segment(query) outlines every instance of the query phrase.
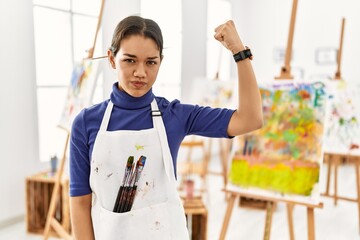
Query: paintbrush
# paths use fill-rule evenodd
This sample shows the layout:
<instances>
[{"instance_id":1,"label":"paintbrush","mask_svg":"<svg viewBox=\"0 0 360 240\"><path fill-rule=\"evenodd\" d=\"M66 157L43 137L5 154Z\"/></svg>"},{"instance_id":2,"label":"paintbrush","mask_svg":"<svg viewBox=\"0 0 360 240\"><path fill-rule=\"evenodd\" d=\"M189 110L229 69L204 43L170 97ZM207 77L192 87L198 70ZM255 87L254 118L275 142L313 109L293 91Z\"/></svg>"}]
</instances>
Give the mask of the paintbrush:
<instances>
[{"instance_id":1,"label":"paintbrush","mask_svg":"<svg viewBox=\"0 0 360 240\"><path fill-rule=\"evenodd\" d=\"M129 156L126 166L124 175L123 179L122 184L119 189L115 204L113 211L114 212L118 212L121 199L123 195L124 189L124 187L129 176L130 175L134 165L133 163L134 161L134 156Z\"/></svg>"},{"instance_id":2,"label":"paintbrush","mask_svg":"<svg viewBox=\"0 0 360 240\"><path fill-rule=\"evenodd\" d=\"M139 162L141 158L141 156L138 160L134 171L133 170L135 163L132 166L132 168L130 173L127 179L125 184L125 188L120 199L120 203L118 207L118 211L116 211L121 213L124 212L126 207L129 196L131 189L132 183L134 180L136 172L136 170L138 167Z\"/></svg>"},{"instance_id":3,"label":"paintbrush","mask_svg":"<svg viewBox=\"0 0 360 240\"><path fill-rule=\"evenodd\" d=\"M146 161L146 157L144 156L140 156L142 157L138 160L137 165L135 171L136 176L135 176L133 184L131 189L129 198L127 204L125 208L125 212L130 211L132 207L136 193L138 183L142 172Z\"/></svg>"},{"instance_id":4,"label":"paintbrush","mask_svg":"<svg viewBox=\"0 0 360 240\"><path fill-rule=\"evenodd\" d=\"M129 156L125 170L124 176L122 181L122 185L119 188L117 196L114 207L113 212L117 212L117 211L119 204L119 203L123 190L126 180L131 172L131 171L133 164L134 158L133 156Z\"/></svg>"}]
</instances>

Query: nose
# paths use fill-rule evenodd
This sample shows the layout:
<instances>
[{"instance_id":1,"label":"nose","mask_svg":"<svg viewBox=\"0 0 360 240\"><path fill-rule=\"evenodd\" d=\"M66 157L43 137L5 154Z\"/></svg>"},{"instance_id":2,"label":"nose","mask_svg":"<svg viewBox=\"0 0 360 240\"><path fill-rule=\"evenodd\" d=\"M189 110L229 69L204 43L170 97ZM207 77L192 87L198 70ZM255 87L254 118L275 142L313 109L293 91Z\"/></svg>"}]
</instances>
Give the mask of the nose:
<instances>
[{"instance_id":1,"label":"nose","mask_svg":"<svg viewBox=\"0 0 360 240\"><path fill-rule=\"evenodd\" d=\"M137 77L142 78L146 76L146 73L145 68L143 63L139 63L139 65L138 63L134 71L134 76Z\"/></svg>"}]
</instances>

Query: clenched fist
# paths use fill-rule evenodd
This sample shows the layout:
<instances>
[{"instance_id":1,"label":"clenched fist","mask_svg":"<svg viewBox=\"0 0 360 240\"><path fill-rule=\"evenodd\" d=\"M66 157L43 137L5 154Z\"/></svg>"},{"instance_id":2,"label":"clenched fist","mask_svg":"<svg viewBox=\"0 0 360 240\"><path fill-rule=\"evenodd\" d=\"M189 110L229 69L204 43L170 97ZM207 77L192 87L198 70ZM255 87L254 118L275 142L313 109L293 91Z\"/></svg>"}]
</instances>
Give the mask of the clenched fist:
<instances>
[{"instance_id":1,"label":"clenched fist","mask_svg":"<svg viewBox=\"0 0 360 240\"><path fill-rule=\"evenodd\" d=\"M245 50L245 48L239 36L234 23L231 19L225 23L218 26L215 30L214 38L220 42L229 50L234 54L239 52Z\"/></svg>"}]
</instances>

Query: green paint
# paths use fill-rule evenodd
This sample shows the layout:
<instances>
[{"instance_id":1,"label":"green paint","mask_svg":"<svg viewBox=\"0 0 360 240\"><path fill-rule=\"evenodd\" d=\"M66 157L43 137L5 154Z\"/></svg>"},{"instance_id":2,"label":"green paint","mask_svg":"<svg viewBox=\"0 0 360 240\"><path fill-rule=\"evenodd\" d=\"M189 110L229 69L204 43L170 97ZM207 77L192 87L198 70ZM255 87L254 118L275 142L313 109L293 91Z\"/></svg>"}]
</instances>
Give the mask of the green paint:
<instances>
[{"instance_id":1,"label":"green paint","mask_svg":"<svg viewBox=\"0 0 360 240\"><path fill-rule=\"evenodd\" d=\"M296 134L293 129L287 129L289 130L285 130L283 134L283 137L286 142L290 142L291 143L295 142L298 138L297 132Z\"/></svg>"},{"instance_id":2,"label":"green paint","mask_svg":"<svg viewBox=\"0 0 360 240\"><path fill-rule=\"evenodd\" d=\"M342 126L346 123L345 122L344 118L341 117L339 120L339 125Z\"/></svg>"},{"instance_id":3,"label":"green paint","mask_svg":"<svg viewBox=\"0 0 360 240\"><path fill-rule=\"evenodd\" d=\"M271 132L267 132L266 134L265 132L265 137L273 140L279 140L281 137L280 138L279 134Z\"/></svg>"}]
</instances>

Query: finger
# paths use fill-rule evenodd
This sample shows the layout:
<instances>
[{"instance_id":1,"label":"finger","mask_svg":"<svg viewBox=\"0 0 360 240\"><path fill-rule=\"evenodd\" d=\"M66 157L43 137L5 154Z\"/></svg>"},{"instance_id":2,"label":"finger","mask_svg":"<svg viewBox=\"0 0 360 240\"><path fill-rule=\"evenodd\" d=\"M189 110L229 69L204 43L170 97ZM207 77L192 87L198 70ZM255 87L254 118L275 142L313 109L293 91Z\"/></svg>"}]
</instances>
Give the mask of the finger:
<instances>
[{"instance_id":1,"label":"finger","mask_svg":"<svg viewBox=\"0 0 360 240\"><path fill-rule=\"evenodd\" d=\"M217 32L224 27L224 24L222 24L220 25L213 30L216 32Z\"/></svg>"},{"instance_id":2,"label":"finger","mask_svg":"<svg viewBox=\"0 0 360 240\"><path fill-rule=\"evenodd\" d=\"M219 41L223 41L224 40L224 36L222 32L219 32L214 34L214 38Z\"/></svg>"}]
</instances>

